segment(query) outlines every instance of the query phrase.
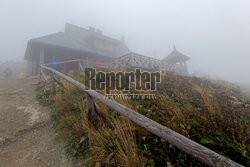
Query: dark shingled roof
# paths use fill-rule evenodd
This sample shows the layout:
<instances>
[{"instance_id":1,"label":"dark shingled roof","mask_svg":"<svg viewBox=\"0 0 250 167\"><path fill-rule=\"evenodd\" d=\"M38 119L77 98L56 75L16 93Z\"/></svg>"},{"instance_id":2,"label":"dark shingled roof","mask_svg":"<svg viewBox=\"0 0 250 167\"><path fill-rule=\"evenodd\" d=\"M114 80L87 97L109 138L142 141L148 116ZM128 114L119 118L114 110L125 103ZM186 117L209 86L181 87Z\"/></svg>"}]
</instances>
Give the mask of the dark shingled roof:
<instances>
[{"instance_id":1,"label":"dark shingled roof","mask_svg":"<svg viewBox=\"0 0 250 167\"><path fill-rule=\"evenodd\" d=\"M97 54L103 56L112 57L116 58L121 56L129 52L129 48L125 45L123 41L111 38L104 35L99 31L99 32L93 31L95 30L90 30L83 28L70 24L66 24L65 28L65 32L60 32L45 36L29 40L25 55L25 59L27 59L32 55L30 55L32 47L32 44L41 44L64 48L79 51L92 53ZM104 40L111 43L115 45L116 47L115 51L107 51L99 49L93 47L93 42L91 45L90 40L94 38L95 39L97 39Z\"/></svg>"},{"instance_id":2,"label":"dark shingled roof","mask_svg":"<svg viewBox=\"0 0 250 167\"><path fill-rule=\"evenodd\" d=\"M39 38L31 39L30 42L41 43L49 45L52 45L62 47L73 49L80 50L88 50L86 42L83 40L81 41L73 38L66 34L62 32L58 32L50 35L44 36Z\"/></svg>"},{"instance_id":3,"label":"dark shingled roof","mask_svg":"<svg viewBox=\"0 0 250 167\"><path fill-rule=\"evenodd\" d=\"M190 59L189 57L185 55L180 52L174 47L174 49L167 57L163 59L163 61L173 63L181 62L190 60Z\"/></svg>"}]
</instances>

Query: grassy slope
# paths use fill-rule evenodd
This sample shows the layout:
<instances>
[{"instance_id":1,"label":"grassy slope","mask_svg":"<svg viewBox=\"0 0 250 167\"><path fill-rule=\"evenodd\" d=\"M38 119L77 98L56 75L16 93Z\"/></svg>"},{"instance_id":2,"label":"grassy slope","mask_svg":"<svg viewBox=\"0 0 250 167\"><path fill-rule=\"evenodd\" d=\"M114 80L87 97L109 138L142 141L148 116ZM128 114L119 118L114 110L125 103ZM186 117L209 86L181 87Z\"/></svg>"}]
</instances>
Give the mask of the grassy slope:
<instances>
[{"instance_id":1,"label":"grassy slope","mask_svg":"<svg viewBox=\"0 0 250 167\"><path fill-rule=\"evenodd\" d=\"M183 77L174 75L169 73L164 76L156 92L157 100L119 100L119 102L172 129L194 140L219 153L229 157L235 161L247 166L250 165L249 154L249 107L250 101L248 97L243 96L238 87L226 82L220 81L213 82L197 78ZM54 105L54 117L57 123L56 128L60 135L65 138L68 144L66 149L75 156L86 156L90 158L88 165L91 166L96 163L112 165L130 166L126 159L126 150L132 150L136 153L138 157L133 159L134 163L140 159L140 161L146 161L147 166L167 166L167 164L171 164L175 166L203 166L202 164L177 149L167 142L132 124L129 130L120 133L130 134L130 137L126 137L118 139L114 137L118 130L116 120L124 119L119 114L100 104L103 110L107 111L106 115L115 126L107 127L101 120L96 120L98 123L97 131L93 131L98 137L98 134L107 137L106 143L95 140L89 148L88 143L86 129L87 125L83 123L86 118L83 113L85 113L85 98L81 91L66 83L66 90L58 92L56 98L51 101ZM42 102L50 103L49 96L49 89L45 87L38 97ZM74 78L80 81L84 78L83 74L75 73L69 74ZM101 149L103 152L102 160L95 157L93 153ZM130 149L128 142L136 142L138 149L132 143ZM112 145L114 140L119 141ZM142 163L135 166L144 166ZM127 122L123 122L127 127ZM114 136L112 138L106 136ZM125 150L122 152L118 150Z\"/></svg>"}]
</instances>

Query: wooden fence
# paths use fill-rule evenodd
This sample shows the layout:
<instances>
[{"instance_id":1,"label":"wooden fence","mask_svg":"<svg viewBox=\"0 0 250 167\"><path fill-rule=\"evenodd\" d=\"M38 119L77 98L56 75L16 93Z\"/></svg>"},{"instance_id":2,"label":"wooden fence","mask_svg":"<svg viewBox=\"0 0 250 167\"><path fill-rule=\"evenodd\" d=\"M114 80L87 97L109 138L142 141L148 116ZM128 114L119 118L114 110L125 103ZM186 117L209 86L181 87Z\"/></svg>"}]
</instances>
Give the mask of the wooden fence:
<instances>
[{"instance_id":1,"label":"wooden fence","mask_svg":"<svg viewBox=\"0 0 250 167\"><path fill-rule=\"evenodd\" d=\"M103 95L95 91L91 90L81 83L62 73L50 67L44 65L40 65L41 75L40 75L44 80L48 81L48 78L44 74L44 70L50 73L52 90L53 94L57 93L56 92L55 87L55 83L57 83L62 86L63 86L55 76L58 76L69 82L85 92L87 101L87 108L89 119L95 113L98 115L103 117L102 111L100 109L93 99L96 99L106 105L120 114L126 117L135 123L146 129L157 136L165 140L173 145L183 151L202 162L207 165L211 167L238 167L243 166L203 146L176 132L150 119L127 107L113 100L107 98Z\"/></svg>"}]
</instances>

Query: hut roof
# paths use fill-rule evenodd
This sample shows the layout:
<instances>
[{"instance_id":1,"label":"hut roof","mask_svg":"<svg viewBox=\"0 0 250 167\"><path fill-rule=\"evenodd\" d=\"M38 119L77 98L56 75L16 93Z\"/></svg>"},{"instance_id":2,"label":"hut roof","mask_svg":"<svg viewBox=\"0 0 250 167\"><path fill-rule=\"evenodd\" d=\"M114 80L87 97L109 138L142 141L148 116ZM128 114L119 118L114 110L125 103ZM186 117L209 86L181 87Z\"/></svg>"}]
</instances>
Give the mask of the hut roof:
<instances>
[{"instance_id":1,"label":"hut roof","mask_svg":"<svg viewBox=\"0 0 250 167\"><path fill-rule=\"evenodd\" d=\"M185 55L180 52L174 47L174 49L167 57L163 59L163 61L173 63L181 62L190 60L190 57L189 57Z\"/></svg>"}]
</instances>

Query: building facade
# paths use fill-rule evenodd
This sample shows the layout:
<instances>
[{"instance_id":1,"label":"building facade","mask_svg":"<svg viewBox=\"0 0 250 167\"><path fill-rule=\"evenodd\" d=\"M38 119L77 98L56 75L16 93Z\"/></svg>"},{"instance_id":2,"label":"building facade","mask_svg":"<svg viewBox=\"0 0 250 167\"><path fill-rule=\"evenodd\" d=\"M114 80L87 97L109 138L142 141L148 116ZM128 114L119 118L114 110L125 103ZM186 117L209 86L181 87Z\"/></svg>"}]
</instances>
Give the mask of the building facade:
<instances>
[{"instance_id":1,"label":"building facade","mask_svg":"<svg viewBox=\"0 0 250 167\"><path fill-rule=\"evenodd\" d=\"M27 75L31 76L33 75L37 75L39 70L39 65L48 63L50 59L54 57L59 61L63 61L77 59L86 59L89 61L95 62L96 61L104 63L110 62L119 57L129 52L129 50L126 45L123 37L119 40L103 35L102 31L91 27L87 29L70 24L66 24L64 32L60 32L37 38L29 40L27 46L24 59L27 60ZM71 67L75 67L72 64ZM62 68L67 68L66 66Z\"/></svg>"}]
</instances>

